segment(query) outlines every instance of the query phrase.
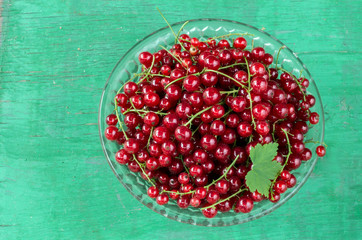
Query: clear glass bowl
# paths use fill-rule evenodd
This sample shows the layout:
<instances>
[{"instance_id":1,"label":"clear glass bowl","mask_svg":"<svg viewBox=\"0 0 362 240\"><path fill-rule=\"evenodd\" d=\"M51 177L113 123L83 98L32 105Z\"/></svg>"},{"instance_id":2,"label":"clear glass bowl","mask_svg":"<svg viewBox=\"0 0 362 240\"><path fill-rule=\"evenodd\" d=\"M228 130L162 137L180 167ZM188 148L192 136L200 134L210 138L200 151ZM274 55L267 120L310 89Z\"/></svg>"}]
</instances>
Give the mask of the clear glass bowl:
<instances>
[{"instance_id":1,"label":"clear glass bowl","mask_svg":"<svg viewBox=\"0 0 362 240\"><path fill-rule=\"evenodd\" d=\"M131 76L131 74L142 71L138 62L138 57L139 53L145 51L154 52L160 50L159 44L169 48L174 44L174 36L167 26L154 32L138 42L119 60L109 77L105 85L102 95L99 108L99 131L102 147L108 162L115 175L128 191L145 206L166 217L177 221L194 225L211 226L226 226L244 223L261 217L275 210L297 193L310 175L317 161L317 157L315 153L312 159L302 163L301 167L293 172L297 180L296 186L285 193L281 195L280 201L274 204L269 201L263 201L255 204L253 210L247 214L230 212L226 213L218 213L213 219L208 219L203 216L200 210L192 207L185 209L180 209L174 201L170 199L169 203L162 206L158 205L155 201L147 196L147 190L149 183L141 178L139 173L135 174L129 171L128 167L118 164L115 160L115 154L119 149L119 145L107 140L104 135L104 131L106 127L105 120L106 116L114 111L114 97L117 91ZM285 46L280 41L263 31L246 24L233 21L217 19L196 19L190 21L186 26L181 33L185 33L190 35L190 37L197 37L203 40L212 37L233 33L250 33L254 36L244 36L248 43L247 48L251 48L252 39L254 42L254 46L261 46L276 59L276 55L280 47ZM313 139L314 141L323 142L324 132L324 114L321 99L315 82L311 77L310 73L300 59L289 48L285 48L280 52L278 64L298 77L302 69L305 77L310 80L310 85L308 91L316 97L316 103L311 111L317 111L320 115L320 122L310 129L305 139ZM171 25L175 32L179 30L183 23L181 22ZM306 145L314 153L317 144L310 143Z\"/></svg>"}]
</instances>

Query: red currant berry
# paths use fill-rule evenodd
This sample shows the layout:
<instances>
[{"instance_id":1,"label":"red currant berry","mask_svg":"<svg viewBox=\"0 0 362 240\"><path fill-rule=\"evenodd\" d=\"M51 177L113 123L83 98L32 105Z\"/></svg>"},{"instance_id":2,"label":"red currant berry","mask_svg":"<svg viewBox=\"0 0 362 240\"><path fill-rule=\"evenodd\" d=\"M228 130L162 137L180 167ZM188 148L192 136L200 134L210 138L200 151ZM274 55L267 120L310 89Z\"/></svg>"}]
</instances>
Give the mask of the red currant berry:
<instances>
[{"instance_id":1,"label":"red currant berry","mask_svg":"<svg viewBox=\"0 0 362 240\"><path fill-rule=\"evenodd\" d=\"M285 192L287 189L288 188L286 183L284 181L280 180L278 181L276 181L273 188L275 193L281 194Z\"/></svg>"},{"instance_id":2,"label":"red currant berry","mask_svg":"<svg viewBox=\"0 0 362 240\"><path fill-rule=\"evenodd\" d=\"M316 152L319 157L324 157L326 153L326 150L324 146L321 145L316 148Z\"/></svg>"},{"instance_id":3,"label":"red currant berry","mask_svg":"<svg viewBox=\"0 0 362 240\"><path fill-rule=\"evenodd\" d=\"M175 130L175 132L174 132L176 140L181 141L186 141L190 140L192 136L192 132L188 127L184 126L178 126Z\"/></svg>"},{"instance_id":4,"label":"red currant berry","mask_svg":"<svg viewBox=\"0 0 362 240\"><path fill-rule=\"evenodd\" d=\"M318 123L319 121L319 114L315 112L312 112L310 115L309 119L310 123L314 125Z\"/></svg>"},{"instance_id":5,"label":"red currant berry","mask_svg":"<svg viewBox=\"0 0 362 240\"><path fill-rule=\"evenodd\" d=\"M249 198L244 196L240 198L236 202L234 211L237 212L248 213L252 210L254 205L252 200Z\"/></svg>"},{"instance_id":6,"label":"red currant berry","mask_svg":"<svg viewBox=\"0 0 362 240\"><path fill-rule=\"evenodd\" d=\"M118 128L114 126L110 126L106 128L105 131L105 136L108 140L115 141L117 139L118 135Z\"/></svg>"},{"instance_id":7,"label":"red currant berry","mask_svg":"<svg viewBox=\"0 0 362 240\"><path fill-rule=\"evenodd\" d=\"M169 140L170 136L170 132L169 131L166 127L160 126L161 127L156 127L153 132L153 134L152 136L155 141L159 143L163 143L168 140Z\"/></svg>"},{"instance_id":8,"label":"red currant berry","mask_svg":"<svg viewBox=\"0 0 362 240\"><path fill-rule=\"evenodd\" d=\"M150 186L152 187L149 187L147 192L148 196L152 198L156 198L158 196L159 192L159 190L154 186Z\"/></svg>"},{"instance_id":9,"label":"red currant berry","mask_svg":"<svg viewBox=\"0 0 362 240\"><path fill-rule=\"evenodd\" d=\"M210 208L206 208L202 210L203 215L207 218L212 218L216 216L218 211L217 209L213 207L208 207Z\"/></svg>"},{"instance_id":10,"label":"red currant berry","mask_svg":"<svg viewBox=\"0 0 362 240\"><path fill-rule=\"evenodd\" d=\"M220 101L221 97L220 91L213 87L208 87L210 88L205 89L203 93L203 99L205 104L208 105L208 106L217 104Z\"/></svg>"},{"instance_id":11,"label":"red currant berry","mask_svg":"<svg viewBox=\"0 0 362 240\"><path fill-rule=\"evenodd\" d=\"M233 44L234 48L237 48L242 50L246 48L245 47L247 46L247 40L246 42L245 38L241 37L239 37L235 39Z\"/></svg>"},{"instance_id":12,"label":"red currant berry","mask_svg":"<svg viewBox=\"0 0 362 240\"><path fill-rule=\"evenodd\" d=\"M291 176L289 180L287 181L286 181L288 189L289 188L291 188L295 186L296 184L296 179L294 175L292 173Z\"/></svg>"},{"instance_id":13,"label":"red currant berry","mask_svg":"<svg viewBox=\"0 0 362 240\"><path fill-rule=\"evenodd\" d=\"M153 59L153 55L151 53L147 52L141 52L138 57L139 58L139 62L147 67L147 68L151 66Z\"/></svg>"},{"instance_id":14,"label":"red currant berry","mask_svg":"<svg viewBox=\"0 0 362 240\"><path fill-rule=\"evenodd\" d=\"M166 193L162 193L160 194L156 197L156 201L159 205L163 205L167 203L169 200L169 198L167 194Z\"/></svg>"},{"instance_id":15,"label":"red currant berry","mask_svg":"<svg viewBox=\"0 0 362 240\"><path fill-rule=\"evenodd\" d=\"M131 155L127 153L124 149L122 149L118 151L115 156L116 161L120 164L124 165L130 162L131 160Z\"/></svg>"}]
</instances>

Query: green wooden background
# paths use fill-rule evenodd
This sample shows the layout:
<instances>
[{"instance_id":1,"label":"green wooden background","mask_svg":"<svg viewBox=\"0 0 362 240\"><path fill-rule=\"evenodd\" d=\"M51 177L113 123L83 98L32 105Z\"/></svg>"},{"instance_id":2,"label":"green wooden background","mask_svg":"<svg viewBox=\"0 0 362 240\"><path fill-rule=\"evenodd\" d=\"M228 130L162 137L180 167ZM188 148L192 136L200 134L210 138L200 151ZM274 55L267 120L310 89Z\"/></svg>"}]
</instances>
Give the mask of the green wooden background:
<instances>
[{"instance_id":1,"label":"green wooden background","mask_svg":"<svg viewBox=\"0 0 362 240\"><path fill-rule=\"evenodd\" d=\"M157 1L55 0L38 1L32 0L0 0L2 7L0 77L0 239L362 239L361 172L361 52L361 0L334 1L304 1L300 0L286 1ZM207 228L187 225L170 220L155 213L142 205L123 188L111 171L101 149L97 127L97 111L102 89L108 76L118 59L137 41L165 24L156 10L157 5L171 22L206 17L230 19L247 23L259 28L265 27L267 32L275 36L296 52L308 67L320 90L325 108L327 155L319 160L313 173L300 192L284 205L273 213L255 221L236 226L221 228Z\"/></svg>"}]
</instances>

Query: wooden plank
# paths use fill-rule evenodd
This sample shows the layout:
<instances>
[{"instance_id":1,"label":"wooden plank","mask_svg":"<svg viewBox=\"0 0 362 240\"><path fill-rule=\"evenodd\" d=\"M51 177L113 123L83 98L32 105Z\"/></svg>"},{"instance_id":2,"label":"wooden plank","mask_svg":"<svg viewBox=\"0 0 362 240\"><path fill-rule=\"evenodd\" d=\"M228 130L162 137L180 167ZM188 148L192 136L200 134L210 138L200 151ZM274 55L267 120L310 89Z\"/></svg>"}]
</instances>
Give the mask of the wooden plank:
<instances>
[{"instance_id":1,"label":"wooden plank","mask_svg":"<svg viewBox=\"0 0 362 240\"><path fill-rule=\"evenodd\" d=\"M3 0L0 78L0 239L221 239L342 239L361 239L361 146L361 79L359 74L361 66L361 2L352 0L340 1L251 1L247 2L221 1L157 1L157 4L140 0L128 1L63 1L51 0L40 2L25 0ZM274 213L252 222L233 227L207 229L174 222L154 213L134 199L117 181L105 160L99 143L97 127L97 109L104 83L118 59L139 39L165 25L156 10L157 5L171 22L197 18L223 18L244 22L266 30L299 54L316 80L322 96L326 114L326 141L328 148L327 156L319 161L311 177L298 194Z\"/></svg>"}]
</instances>

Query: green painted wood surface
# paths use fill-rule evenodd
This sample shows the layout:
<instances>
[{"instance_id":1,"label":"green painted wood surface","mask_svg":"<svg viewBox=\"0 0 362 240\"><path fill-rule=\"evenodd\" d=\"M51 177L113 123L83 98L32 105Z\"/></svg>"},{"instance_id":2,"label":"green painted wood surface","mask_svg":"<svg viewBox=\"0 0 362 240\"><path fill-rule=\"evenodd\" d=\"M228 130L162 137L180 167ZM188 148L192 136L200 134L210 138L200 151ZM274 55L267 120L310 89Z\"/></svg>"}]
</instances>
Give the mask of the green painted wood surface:
<instances>
[{"instance_id":1,"label":"green painted wood surface","mask_svg":"<svg viewBox=\"0 0 362 240\"><path fill-rule=\"evenodd\" d=\"M361 239L361 196L361 79L361 1L350 0L342 1L214 1L210 4L206 1L151 1L52 0L44 1L22 0L2 0L0 95L0 239L222 239L309 239ZM318 162L312 175L300 192L283 206L271 214L258 220L237 226L208 229L172 221L153 212L131 197L114 176L105 160L100 145L97 129L97 109L104 83L118 59L139 39L165 25L156 10L157 5L171 22L203 17L222 18L244 22L260 28L265 27L267 32L275 36L296 52L308 67L320 90L325 105L327 156Z\"/></svg>"}]
</instances>

